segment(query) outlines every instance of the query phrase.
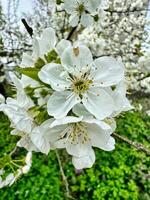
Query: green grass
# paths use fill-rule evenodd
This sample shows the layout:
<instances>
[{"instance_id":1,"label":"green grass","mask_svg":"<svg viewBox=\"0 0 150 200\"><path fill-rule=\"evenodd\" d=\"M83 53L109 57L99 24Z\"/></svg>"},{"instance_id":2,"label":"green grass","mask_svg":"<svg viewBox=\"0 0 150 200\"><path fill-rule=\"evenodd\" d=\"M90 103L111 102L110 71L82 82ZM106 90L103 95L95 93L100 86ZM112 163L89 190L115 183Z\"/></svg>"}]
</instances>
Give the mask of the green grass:
<instances>
[{"instance_id":1,"label":"green grass","mask_svg":"<svg viewBox=\"0 0 150 200\"><path fill-rule=\"evenodd\" d=\"M82 200L139 200L150 200L150 175L148 170L150 166L150 158L143 153L138 151L124 143L117 140L116 150L112 152L105 152L95 148L96 154L96 161L94 165L91 169L87 169L80 175L75 174L74 168L71 163L71 158L67 156L64 151L59 151L65 173L68 179L70 192L75 199ZM28 174L23 176L11 187L4 188L0 190L0 199L3 200L63 200L67 199L65 195L65 187L63 182L62 182L58 164L56 157L55 152L51 151L47 157L39 153L33 155L33 164L31 170ZM145 116L141 113L137 113L129 112L119 119L117 121L118 126L117 133L126 136L131 139L142 143L147 146L149 146L150 134L150 117ZM5 152L10 152L13 148L16 140L15 136L10 136L8 127L9 125L7 118L2 115L0 117L0 156L2 157Z\"/></svg>"}]
</instances>

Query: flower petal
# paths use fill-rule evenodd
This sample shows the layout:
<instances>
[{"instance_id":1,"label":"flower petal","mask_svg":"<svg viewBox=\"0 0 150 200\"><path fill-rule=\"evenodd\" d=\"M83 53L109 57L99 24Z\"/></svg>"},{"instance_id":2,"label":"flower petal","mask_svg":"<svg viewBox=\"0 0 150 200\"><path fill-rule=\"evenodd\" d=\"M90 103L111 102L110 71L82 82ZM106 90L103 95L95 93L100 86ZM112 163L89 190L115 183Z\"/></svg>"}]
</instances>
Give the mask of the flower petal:
<instances>
[{"instance_id":1,"label":"flower petal","mask_svg":"<svg viewBox=\"0 0 150 200\"><path fill-rule=\"evenodd\" d=\"M121 82L117 85L117 86L115 90L111 92L115 103L115 110L113 114L113 116L115 116L124 111L129 111L127 110L133 109L133 108L130 103L126 96L126 86L124 82L125 81Z\"/></svg>"},{"instance_id":2,"label":"flower petal","mask_svg":"<svg viewBox=\"0 0 150 200\"><path fill-rule=\"evenodd\" d=\"M74 106L72 110L74 114L76 114L78 116L84 116L85 119L85 117L88 118L93 118L93 114L92 116L91 113L89 113L86 109L83 104L78 104Z\"/></svg>"},{"instance_id":3,"label":"flower petal","mask_svg":"<svg viewBox=\"0 0 150 200\"><path fill-rule=\"evenodd\" d=\"M53 49L54 49L54 48L56 44L56 36L55 32L53 28L46 28L43 32L41 38L38 39L40 50L40 56L38 57L43 57L43 55L49 52Z\"/></svg>"},{"instance_id":4,"label":"flower petal","mask_svg":"<svg viewBox=\"0 0 150 200\"><path fill-rule=\"evenodd\" d=\"M84 143L72 144L71 142L67 141L66 144L66 149L68 153L69 154L73 156L80 157L87 156L88 154L91 149L91 145L88 143L86 143L82 144Z\"/></svg>"},{"instance_id":5,"label":"flower petal","mask_svg":"<svg viewBox=\"0 0 150 200\"><path fill-rule=\"evenodd\" d=\"M74 12L69 18L69 22L72 27L76 27L78 25L79 21L79 14L76 12Z\"/></svg>"},{"instance_id":6,"label":"flower petal","mask_svg":"<svg viewBox=\"0 0 150 200\"><path fill-rule=\"evenodd\" d=\"M78 169L91 168L95 161L95 154L92 148L88 153L89 154L83 157L77 157L73 156L72 161L73 164L76 169Z\"/></svg>"},{"instance_id":7,"label":"flower petal","mask_svg":"<svg viewBox=\"0 0 150 200\"><path fill-rule=\"evenodd\" d=\"M90 14L83 13L81 17L81 24L85 27L92 25L93 21L94 21L92 16L88 15Z\"/></svg>"},{"instance_id":8,"label":"flower petal","mask_svg":"<svg viewBox=\"0 0 150 200\"><path fill-rule=\"evenodd\" d=\"M47 154L49 153L50 149L50 143L47 138L46 135L47 133L45 132L49 131L50 133L50 127L48 130L43 128L42 124L40 127L38 127L34 128L31 134L31 139L33 143L40 151L41 152Z\"/></svg>"},{"instance_id":9,"label":"flower petal","mask_svg":"<svg viewBox=\"0 0 150 200\"><path fill-rule=\"evenodd\" d=\"M80 98L76 95L68 91L63 91L65 92L54 92L50 98L49 98L47 106L49 116L50 115L55 117L53 118L59 119L65 117L69 111L73 108L73 106L80 102Z\"/></svg>"},{"instance_id":10,"label":"flower petal","mask_svg":"<svg viewBox=\"0 0 150 200\"><path fill-rule=\"evenodd\" d=\"M40 56L40 49L39 42L37 38L34 38L32 42L33 48L33 50L32 57L35 62Z\"/></svg>"},{"instance_id":11,"label":"flower petal","mask_svg":"<svg viewBox=\"0 0 150 200\"><path fill-rule=\"evenodd\" d=\"M76 0L64 0L64 7L67 12L67 13L72 14L72 11L73 13L76 9L78 5L78 1Z\"/></svg>"},{"instance_id":12,"label":"flower petal","mask_svg":"<svg viewBox=\"0 0 150 200\"><path fill-rule=\"evenodd\" d=\"M22 60L21 64L20 65L21 68L34 67L34 61L32 57L33 56L28 55L27 53L23 53Z\"/></svg>"},{"instance_id":13,"label":"flower petal","mask_svg":"<svg viewBox=\"0 0 150 200\"><path fill-rule=\"evenodd\" d=\"M71 47L71 42L67 40L63 39L57 44L56 49L56 50L60 57L61 57L66 48Z\"/></svg>"},{"instance_id":14,"label":"flower petal","mask_svg":"<svg viewBox=\"0 0 150 200\"><path fill-rule=\"evenodd\" d=\"M82 121L83 117L78 117L69 116L59 119L57 119L52 123L50 127L52 128L59 125L63 125L71 123L76 123Z\"/></svg>"},{"instance_id":15,"label":"flower petal","mask_svg":"<svg viewBox=\"0 0 150 200\"><path fill-rule=\"evenodd\" d=\"M112 98L105 90L98 88L90 88L90 90L85 94L84 95L82 100L83 104L87 110L91 113L97 118L101 120L109 116L113 112L114 108L114 103Z\"/></svg>"},{"instance_id":16,"label":"flower petal","mask_svg":"<svg viewBox=\"0 0 150 200\"><path fill-rule=\"evenodd\" d=\"M20 139L17 143L18 148L19 147L23 147L28 151L32 151L39 152L39 150L37 148L32 142L29 136L27 135L26 135Z\"/></svg>"},{"instance_id":17,"label":"flower petal","mask_svg":"<svg viewBox=\"0 0 150 200\"><path fill-rule=\"evenodd\" d=\"M120 82L124 77L124 67L123 63L120 62L115 60L114 58L105 56L107 57L102 57L95 60L92 65L92 68L90 76L96 86L106 87L114 85Z\"/></svg>"},{"instance_id":18,"label":"flower petal","mask_svg":"<svg viewBox=\"0 0 150 200\"><path fill-rule=\"evenodd\" d=\"M90 12L91 13L96 11L96 10L100 5L102 1L103 0L86 0L84 4L86 10Z\"/></svg>"},{"instance_id":19,"label":"flower petal","mask_svg":"<svg viewBox=\"0 0 150 200\"><path fill-rule=\"evenodd\" d=\"M78 44L80 45L78 45L74 47L68 47L64 52L62 56L62 64L65 69L70 73L77 76L80 74L87 72L89 70L89 66L92 62L93 61L91 51L86 46L82 45Z\"/></svg>"},{"instance_id":20,"label":"flower petal","mask_svg":"<svg viewBox=\"0 0 150 200\"><path fill-rule=\"evenodd\" d=\"M107 130L102 129L99 125L93 123L93 124L86 123L87 130L89 138L90 138L91 144L92 146L97 147L104 150L109 149L109 145L108 145L110 138L111 133L112 135L112 130L110 129L105 129Z\"/></svg>"},{"instance_id":21,"label":"flower petal","mask_svg":"<svg viewBox=\"0 0 150 200\"><path fill-rule=\"evenodd\" d=\"M66 73L64 73L62 66L58 64L52 63L45 65L38 74L39 77L42 82L43 80L43 82L48 84L51 85L52 88L57 91L63 91L71 86L71 81L67 80L68 76L68 74Z\"/></svg>"}]
</instances>

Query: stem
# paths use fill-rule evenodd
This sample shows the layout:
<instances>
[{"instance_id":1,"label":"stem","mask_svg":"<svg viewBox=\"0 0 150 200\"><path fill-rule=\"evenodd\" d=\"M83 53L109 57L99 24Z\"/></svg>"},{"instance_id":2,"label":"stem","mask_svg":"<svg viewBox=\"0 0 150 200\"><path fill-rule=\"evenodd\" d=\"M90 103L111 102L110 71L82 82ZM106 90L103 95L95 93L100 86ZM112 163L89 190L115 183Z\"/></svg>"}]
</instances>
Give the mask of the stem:
<instances>
[{"instance_id":1,"label":"stem","mask_svg":"<svg viewBox=\"0 0 150 200\"><path fill-rule=\"evenodd\" d=\"M15 148L11 151L9 155L10 155L10 157L18 151L19 147L15 146Z\"/></svg>"},{"instance_id":2,"label":"stem","mask_svg":"<svg viewBox=\"0 0 150 200\"><path fill-rule=\"evenodd\" d=\"M149 157L150 155L150 150L143 146L142 144L132 141L125 137L119 135L115 133L113 133L112 136L116 137L114 138L118 138L118 139L123 141L127 143L137 149L137 150L142 151L148 155Z\"/></svg>"},{"instance_id":3,"label":"stem","mask_svg":"<svg viewBox=\"0 0 150 200\"><path fill-rule=\"evenodd\" d=\"M66 197L72 199L73 199L70 195L69 186L69 182L68 184L67 178L64 172L63 168L59 154L57 150L55 150L56 155L60 169L60 170L62 177L63 180L65 184L66 190Z\"/></svg>"}]
</instances>

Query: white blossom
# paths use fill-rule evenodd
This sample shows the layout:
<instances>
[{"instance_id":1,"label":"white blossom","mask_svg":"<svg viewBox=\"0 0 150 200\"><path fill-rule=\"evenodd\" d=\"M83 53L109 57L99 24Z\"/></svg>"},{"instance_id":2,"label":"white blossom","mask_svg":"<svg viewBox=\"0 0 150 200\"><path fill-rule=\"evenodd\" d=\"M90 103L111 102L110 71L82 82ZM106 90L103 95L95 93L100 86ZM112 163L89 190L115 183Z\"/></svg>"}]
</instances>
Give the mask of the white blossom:
<instances>
[{"instance_id":1,"label":"white blossom","mask_svg":"<svg viewBox=\"0 0 150 200\"><path fill-rule=\"evenodd\" d=\"M90 51L87 47L82 45L76 46L70 46L66 48L61 57L61 64L57 64L53 63L45 65L39 73L39 78L45 83L49 84L55 91L49 99L48 102L47 107L49 115L54 116L54 118L61 118L67 115L68 112L78 103L82 102L88 111L92 114L99 119L103 119L108 116L113 112L114 108L114 101L105 88L115 85L121 81L124 77L124 67L122 63L118 61L111 57L101 57L93 61L92 55Z\"/></svg>"},{"instance_id":2,"label":"white blossom","mask_svg":"<svg viewBox=\"0 0 150 200\"><path fill-rule=\"evenodd\" d=\"M44 58L44 54L45 55L53 49L54 49L56 42L56 37L54 29L50 28L46 28L42 33L41 37L39 39L38 37L33 39L33 50L32 55L24 53L23 56L22 61L20 65L23 68L30 67L34 67L34 65L38 59L39 58Z\"/></svg>"},{"instance_id":3,"label":"white blossom","mask_svg":"<svg viewBox=\"0 0 150 200\"><path fill-rule=\"evenodd\" d=\"M92 13L94 13L99 7L101 3L101 0L64 0L64 7L67 13L71 15L69 19L70 23L71 26L73 27L77 26L80 21L82 25L86 27L87 26L91 25L93 22L93 18Z\"/></svg>"},{"instance_id":4,"label":"white blossom","mask_svg":"<svg viewBox=\"0 0 150 200\"><path fill-rule=\"evenodd\" d=\"M50 142L52 138L52 143L55 149L56 148L66 148L66 149L68 153L69 154L73 156L73 163L77 169L91 167L95 161L95 155L92 149L92 146L97 147L103 150L107 151L111 151L115 148L114 146L115 142L111 135L113 131L112 127L110 126L106 123L102 121L92 118L75 117L67 116L67 117L60 119L58 119L51 123L50 127L52 128L50 135Z\"/></svg>"}]
</instances>

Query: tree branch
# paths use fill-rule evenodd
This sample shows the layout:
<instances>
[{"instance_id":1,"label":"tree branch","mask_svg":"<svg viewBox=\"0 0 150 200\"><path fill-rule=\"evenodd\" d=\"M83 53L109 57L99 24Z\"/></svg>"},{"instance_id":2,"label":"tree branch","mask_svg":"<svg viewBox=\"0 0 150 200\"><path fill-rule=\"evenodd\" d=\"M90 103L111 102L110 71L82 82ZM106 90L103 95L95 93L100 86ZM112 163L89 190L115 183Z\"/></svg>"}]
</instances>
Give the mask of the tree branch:
<instances>
[{"instance_id":1,"label":"tree branch","mask_svg":"<svg viewBox=\"0 0 150 200\"><path fill-rule=\"evenodd\" d=\"M73 27L67 38L67 40L71 40L72 37L77 28L77 26L75 27Z\"/></svg>"},{"instance_id":2,"label":"tree branch","mask_svg":"<svg viewBox=\"0 0 150 200\"><path fill-rule=\"evenodd\" d=\"M149 157L150 155L150 150L145 147L141 144L130 140L127 138L123 136L121 136L115 133L114 133L111 135L118 139L127 143L131 146L132 146L137 149L137 150L142 151L148 155Z\"/></svg>"},{"instance_id":3,"label":"tree branch","mask_svg":"<svg viewBox=\"0 0 150 200\"><path fill-rule=\"evenodd\" d=\"M33 30L32 27L30 27L24 18L20 20L22 21L22 22L27 31L31 38L32 38L33 34Z\"/></svg>"},{"instance_id":4,"label":"tree branch","mask_svg":"<svg viewBox=\"0 0 150 200\"><path fill-rule=\"evenodd\" d=\"M66 190L66 197L72 199L74 198L70 196L69 185L68 180L67 182L67 178L64 172L61 161L59 154L57 150L55 150L56 155L60 169L60 170L62 177L63 180L65 184Z\"/></svg>"}]
</instances>

